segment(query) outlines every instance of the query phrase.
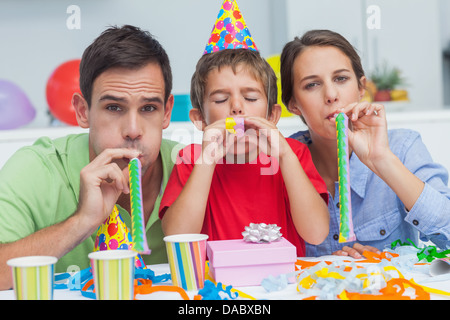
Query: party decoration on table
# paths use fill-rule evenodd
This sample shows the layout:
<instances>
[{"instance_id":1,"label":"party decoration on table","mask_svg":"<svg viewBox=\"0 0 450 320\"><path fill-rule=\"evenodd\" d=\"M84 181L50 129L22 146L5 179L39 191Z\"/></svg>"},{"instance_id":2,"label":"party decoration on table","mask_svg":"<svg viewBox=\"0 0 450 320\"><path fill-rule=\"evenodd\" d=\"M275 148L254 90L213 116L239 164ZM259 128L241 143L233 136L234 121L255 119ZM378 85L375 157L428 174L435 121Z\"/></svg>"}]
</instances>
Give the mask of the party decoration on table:
<instances>
[{"instance_id":1,"label":"party decoration on table","mask_svg":"<svg viewBox=\"0 0 450 320\"><path fill-rule=\"evenodd\" d=\"M198 300L233 300L238 299L239 293L235 291L232 291L232 286L228 286L224 287L220 282L216 284L209 280L205 280L204 287L198 291L198 295L193 299Z\"/></svg>"},{"instance_id":2,"label":"party decoration on table","mask_svg":"<svg viewBox=\"0 0 450 320\"><path fill-rule=\"evenodd\" d=\"M229 132L233 134L235 134L239 137L243 136L245 131L245 126L244 122L245 122L244 118L235 118L230 117L226 118L226 130Z\"/></svg>"},{"instance_id":3,"label":"party decoration on table","mask_svg":"<svg viewBox=\"0 0 450 320\"><path fill-rule=\"evenodd\" d=\"M311 296L310 298L332 300L340 299L345 300L377 299L384 300L430 300L430 294L424 287L417 284L414 281L405 279L401 272L395 266L371 265L367 267L356 267L355 262L348 264L338 261L327 263L322 261L315 265L300 273L297 280L297 290L301 293ZM415 290L414 295L405 295L405 289L410 287Z\"/></svg>"},{"instance_id":4,"label":"party decoration on table","mask_svg":"<svg viewBox=\"0 0 450 320\"><path fill-rule=\"evenodd\" d=\"M395 241L381 253L367 252L362 255L368 259L358 260L320 261L309 261L299 258L295 264L298 268L297 289L300 293L310 295L309 299L377 300L391 300L430 299L430 294L450 296L449 292L425 286L422 283L431 282L437 279L447 281L450 275L442 275L423 280L418 284L412 279L406 279L400 270L405 271L419 272L428 275L429 262L421 263L418 257L424 248L419 248L409 238L407 242Z\"/></svg>"},{"instance_id":5,"label":"party decoration on table","mask_svg":"<svg viewBox=\"0 0 450 320\"><path fill-rule=\"evenodd\" d=\"M143 254L149 254L152 252L148 247L144 219L144 215L142 197L141 172L141 163L138 158L134 158L130 160L128 167L129 169L130 199L131 208L132 228L132 237L134 245L134 250L135 250Z\"/></svg>"},{"instance_id":6,"label":"party decoration on table","mask_svg":"<svg viewBox=\"0 0 450 320\"><path fill-rule=\"evenodd\" d=\"M289 283L289 278L295 276L295 273L291 273L289 274L281 274L276 276L270 275L266 278L262 280L261 285L267 292L272 292L284 290L288 285Z\"/></svg>"},{"instance_id":7,"label":"party decoration on table","mask_svg":"<svg viewBox=\"0 0 450 320\"><path fill-rule=\"evenodd\" d=\"M36 111L27 96L19 86L9 81L0 78L0 130L9 130L18 128L27 124L35 118Z\"/></svg>"},{"instance_id":8,"label":"party decoration on table","mask_svg":"<svg viewBox=\"0 0 450 320\"><path fill-rule=\"evenodd\" d=\"M241 48L254 50L258 50L247 27L239 8L235 0L229 1L230 0L225 0L218 14L217 19L212 29L211 35L204 51L204 54L215 52L225 49L237 49Z\"/></svg>"},{"instance_id":9,"label":"party decoration on table","mask_svg":"<svg viewBox=\"0 0 450 320\"><path fill-rule=\"evenodd\" d=\"M93 251L114 250L134 250L134 245L131 234L128 228L124 222L116 206L114 206L112 213L98 229ZM145 263L139 253L136 258L136 267L141 268L146 268Z\"/></svg>"},{"instance_id":10,"label":"party decoration on table","mask_svg":"<svg viewBox=\"0 0 450 320\"><path fill-rule=\"evenodd\" d=\"M349 158L348 137L348 117L343 113L339 113L335 119L336 123L337 148L338 162L339 197L340 209L340 227L339 242L346 242L355 241L356 239L353 228L352 213L351 201L350 180Z\"/></svg>"},{"instance_id":11,"label":"party decoration on table","mask_svg":"<svg viewBox=\"0 0 450 320\"><path fill-rule=\"evenodd\" d=\"M430 245L425 245L420 248L410 239L408 238L406 242L402 242L400 239L392 242L390 248L392 250L399 246L402 247L412 247L416 249L418 261L422 261L426 260L427 262L431 262L437 259L444 259L450 256L450 249L446 250L437 250L436 246Z\"/></svg>"},{"instance_id":12,"label":"party decoration on table","mask_svg":"<svg viewBox=\"0 0 450 320\"><path fill-rule=\"evenodd\" d=\"M68 289L72 291L80 291L81 295L87 298L96 299L94 285L94 281L92 273L92 268L89 267L73 274L65 273L55 275L55 282L54 289ZM144 269L136 267L134 275L135 280L134 285L134 297L137 294L147 294L159 291L174 291L182 288L170 286L155 286L156 283L166 282L172 278L169 273L159 275L155 275L154 271L148 268ZM189 300L187 295L184 291L179 293L181 295ZM175 288L175 290L166 289L168 288L166 287Z\"/></svg>"},{"instance_id":13,"label":"party decoration on table","mask_svg":"<svg viewBox=\"0 0 450 320\"><path fill-rule=\"evenodd\" d=\"M51 114L57 119L68 125L77 126L78 124L76 117L75 110L72 104L72 97L75 92L81 93L79 85L79 73L80 59L75 59L63 63L54 70L47 81L46 90L46 96Z\"/></svg>"},{"instance_id":14,"label":"party decoration on table","mask_svg":"<svg viewBox=\"0 0 450 320\"><path fill-rule=\"evenodd\" d=\"M188 295L184 289L180 287L171 285L163 285L153 286L151 282L147 283L147 284L136 287L135 290L136 294L145 295L151 294L157 292L175 292L179 294L183 300L190 300L189 296Z\"/></svg>"},{"instance_id":15,"label":"party decoration on table","mask_svg":"<svg viewBox=\"0 0 450 320\"><path fill-rule=\"evenodd\" d=\"M244 241L248 242L261 243L267 243L280 240L283 234L280 232L281 227L279 227L275 224L270 224L260 223L258 224L254 223L250 223L250 225L245 227L245 231L242 233Z\"/></svg>"},{"instance_id":16,"label":"party decoration on table","mask_svg":"<svg viewBox=\"0 0 450 320\"><path fill-rule=\"evenodd\" d=\"M436 246L428 245L424 245L423 247L419 248L409 237L405 243L400 240L394 241L391 245L391 250L399 251L401 248L403 252L407 250L412 254L416 254L418 262L425 261L430 263L428 273L433 277L441 279L443 276L448 275L450 276L450 250L438 250Z\"/></svg>"}]
</instances>

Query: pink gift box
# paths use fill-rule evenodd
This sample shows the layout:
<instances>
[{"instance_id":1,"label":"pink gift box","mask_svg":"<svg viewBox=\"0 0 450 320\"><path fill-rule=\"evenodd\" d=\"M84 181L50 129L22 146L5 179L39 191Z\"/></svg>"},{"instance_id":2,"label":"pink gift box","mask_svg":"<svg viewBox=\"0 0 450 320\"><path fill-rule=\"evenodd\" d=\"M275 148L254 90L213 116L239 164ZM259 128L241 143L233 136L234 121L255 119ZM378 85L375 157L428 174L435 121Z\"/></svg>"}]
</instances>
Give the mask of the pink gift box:
<instances>
[{"instance_id":1,"label":"pink gift box","mask_svg":"<svg viewBox=\"0 0 450 320\"><path fill-rule=\"evenodd\" d=\"M287 274L295 271L295 263L297 260L295 246L282 237L280 240L269 243L258 243L246 242L242 239L232 240L207 241L207 255L209 259L209 275L217 282L221 282L226 285L239 286L253 286L260 285L262 280L271 275L275 277L281 274Z\"/></svg>"}]
</instances>

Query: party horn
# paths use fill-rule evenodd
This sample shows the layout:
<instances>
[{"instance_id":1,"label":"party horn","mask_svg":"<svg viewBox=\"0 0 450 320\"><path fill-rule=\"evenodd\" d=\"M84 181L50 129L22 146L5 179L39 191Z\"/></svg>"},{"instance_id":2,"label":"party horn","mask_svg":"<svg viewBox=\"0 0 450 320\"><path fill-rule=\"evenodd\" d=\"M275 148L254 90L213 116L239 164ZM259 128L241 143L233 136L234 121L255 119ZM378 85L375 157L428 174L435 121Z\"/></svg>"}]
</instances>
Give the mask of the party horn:
<instances>
[{"instance_id":1,"label":"party horn","mask_svg":"<svg viewBox=\"0 0 450 320\"><path fill-rule=\"evenodd\" d=\"M348 139L348 117L343 113L339 113L335 119L336 123L337 146L338 164L339 195L340 211L340 221L339 242L346 242L355 241L356 239L353 228L351 200L350 181L349 156Z\"/></svg>"},{"instance_id":2,"label":"party horn","mask_svg":"<svg viewBox=\"0 0 450 320\"><path fill-rule=\"evenodd\" d=\"M243 135L245 131L245 129L244 118L235 118L229 117L224 121L226 121L225 126L226 124L226 130L231 133L233 134L237 134L239 137Z\"/></svg>"},{"instance_id":3,"label":"party horn","mask_svg":"<svg viewBox=\"0 0 450 320\"><path fill-rule=\"evenodd\" d=\"M129 168L130 197L131 208L132 228L132 237L135 250L143 254L149 254L152 252L148 247L144 219L144 215L142 197L141 172L141 163L138 158L134 158L130 160L128 168Z\"/></svg>"}]
</instances>

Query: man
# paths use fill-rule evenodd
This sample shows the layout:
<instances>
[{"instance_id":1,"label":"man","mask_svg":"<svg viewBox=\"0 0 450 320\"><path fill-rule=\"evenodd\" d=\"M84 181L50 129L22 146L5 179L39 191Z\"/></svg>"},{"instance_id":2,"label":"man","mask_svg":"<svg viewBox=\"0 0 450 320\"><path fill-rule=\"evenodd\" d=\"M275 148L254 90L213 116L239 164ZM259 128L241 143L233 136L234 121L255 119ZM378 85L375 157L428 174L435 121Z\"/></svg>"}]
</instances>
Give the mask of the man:
<instances>
[{"instance_id":1,"label":"man","mask_svg":"<svg viewBox=\"0 0 450 320\"><path fill-rule=\"evenodd\" d=\"M11 289L12 281L6 261L13 257L35 255L50 255L59 258L55 272L66 272L69 266L74 265L82 269L89 266L87 255L93 250L97 229L111 213L116 203L126 224L131 228L128 176L128 161L137 156L142 163L142 188L147 238L152 255L142 257L147 264L167 262L158 212L159 205L163 191L173 165L171 154L176 154L177 143L162 139L162 131L169 125L174 99L171 94L172 76L168 56L162 47L149 33L128 25L120 28L112 27L103 32L84 52L80 66L80 87L82 95L75 93L72 99L79 125L83 128L89 128L89 134L71 135L53 140L41 137L33 146L22 148L5 164L0 174L0 289Z\"/></svg>"}]
</instances>

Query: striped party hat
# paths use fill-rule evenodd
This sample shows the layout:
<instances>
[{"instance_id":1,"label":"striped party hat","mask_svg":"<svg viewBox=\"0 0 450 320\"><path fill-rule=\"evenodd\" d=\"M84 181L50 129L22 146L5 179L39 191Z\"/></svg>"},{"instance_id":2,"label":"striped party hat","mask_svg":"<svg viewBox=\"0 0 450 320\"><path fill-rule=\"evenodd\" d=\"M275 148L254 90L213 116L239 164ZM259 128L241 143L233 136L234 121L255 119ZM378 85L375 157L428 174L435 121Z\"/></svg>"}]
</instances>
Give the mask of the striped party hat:
<instances>
[{"instance_id":1,"label":"striped party hat","mask_svg":"<svg viewBox=\"0 0 450 320\"><path fill-rule=\"evenodd\" d=\"M257 51L258 50L248 29L237 4L236 1L225 0L223 3L212 29L211 35L204 51L204 54L215 52L225 49L236 49L243 48Z\"/></svg>"}]
</instances>

